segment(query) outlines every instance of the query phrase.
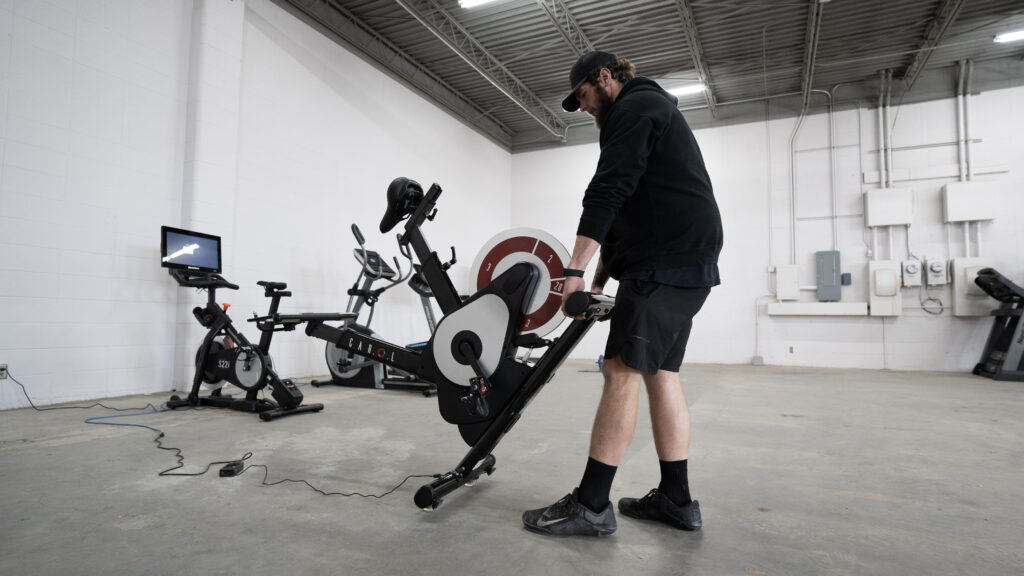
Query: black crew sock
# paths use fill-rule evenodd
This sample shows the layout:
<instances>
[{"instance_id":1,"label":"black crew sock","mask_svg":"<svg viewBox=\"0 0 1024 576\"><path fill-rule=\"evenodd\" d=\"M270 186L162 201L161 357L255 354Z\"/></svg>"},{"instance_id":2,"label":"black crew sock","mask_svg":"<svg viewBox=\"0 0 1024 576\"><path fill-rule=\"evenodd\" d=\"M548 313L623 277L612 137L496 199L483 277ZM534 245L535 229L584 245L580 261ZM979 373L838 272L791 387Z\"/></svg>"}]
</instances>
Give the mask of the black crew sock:
<instances>
[{"instance_id":1,"label":"black crew sock","mask_svg":"<svg viewBox=\"0 0 1024 576\"><path fill-rule=\"evenodd\" d=\"M610 490L617 468L598 461L589 457L583 477L578 488L577 495L579 502L592 511L601 512L609 503Z\"/></svg>"},{"instance_id":2,"label":"black crew sock","mask_svg":"<svg viewBox=\"0 0 1024 576\"><path fill-rule=\"evenodd\" d=\"M659 460L661 471L661 482L658 487L658 491L666 496L674 503L679 506L684 506L692 501L689 491L687 473L687 460L674 461L668 462Z\"/></svg>"}]
</instances>

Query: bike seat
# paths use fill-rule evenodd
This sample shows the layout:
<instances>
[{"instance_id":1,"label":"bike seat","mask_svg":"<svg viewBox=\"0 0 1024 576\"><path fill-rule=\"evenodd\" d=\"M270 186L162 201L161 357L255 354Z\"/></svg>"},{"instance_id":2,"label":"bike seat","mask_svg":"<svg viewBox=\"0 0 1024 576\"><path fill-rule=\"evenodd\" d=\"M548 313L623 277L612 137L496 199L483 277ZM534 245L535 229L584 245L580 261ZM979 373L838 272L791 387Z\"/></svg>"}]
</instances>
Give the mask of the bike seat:
<instances>
[{"instance_id":1,"label":"bike seat","mask_svg":"<svg viewBox=\"0 0 1024 576\"><path fill-rule=\"evenodd\" d=\"M424 195L422 188L418 183L407 178L400 177L393 180L389 186L387 193L388 207L379 227L381 233L386 233L390 231L400 222L410 215L415 209Z\"/></svg>"},{"instance_id":2,"label":"bike seat","mask_svg":"<svg viewBox=\"0 0 1024 576\"><path fill-rule=\"evenodd\" d=\"M271 297L275 295L286 296L284 297L291 296L291 292L281 292L287 288L287 284L283 282L258 281L257 284L265 288L265 297Z\"/></svg>"}]
</instances>

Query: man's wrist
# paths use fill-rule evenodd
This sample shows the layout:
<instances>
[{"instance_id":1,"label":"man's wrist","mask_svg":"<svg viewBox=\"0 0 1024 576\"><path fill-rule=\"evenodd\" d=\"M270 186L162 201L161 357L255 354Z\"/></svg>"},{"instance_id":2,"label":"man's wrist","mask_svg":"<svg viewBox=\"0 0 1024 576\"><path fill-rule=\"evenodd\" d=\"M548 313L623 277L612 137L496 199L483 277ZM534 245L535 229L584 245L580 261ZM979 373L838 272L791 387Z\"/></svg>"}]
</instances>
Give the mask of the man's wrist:
<instances>
[{"instance_id":1,"label":"man's wrist","mask_svg":"<svg viewBox=\"0 0 1024 576\"><path fill-rule=\"evenodd\" d=\"M584 271L582 270L570 268L564 268L563 273L565 277L575 277L584 278Z\"/></svg>"}]
</instances>

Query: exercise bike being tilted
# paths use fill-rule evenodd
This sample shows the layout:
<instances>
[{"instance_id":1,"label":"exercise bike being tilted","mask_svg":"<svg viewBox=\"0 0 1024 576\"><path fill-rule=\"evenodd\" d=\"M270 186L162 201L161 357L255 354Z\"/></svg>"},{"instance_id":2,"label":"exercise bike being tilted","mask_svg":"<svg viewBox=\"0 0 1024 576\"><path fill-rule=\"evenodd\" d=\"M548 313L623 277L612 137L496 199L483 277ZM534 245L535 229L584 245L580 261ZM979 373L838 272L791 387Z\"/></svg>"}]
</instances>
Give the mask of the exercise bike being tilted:
<instances>
[{"instance_id":1,"label":"exercise bike being tilted","mask_svg":"<svg viewBox=\"0 0 1024 576\"><path fill-rule=\"evenodd\" d=\"M387 193L388 207L379 227L386 234L406 218L405 231L399 238L400 245L411 247L443 314L429 342L418 351L381 340L349 327L336 328L315 320L308 322L305 333L332 343L345 350L405 370L437 385L440 414L447 421L456 425L470 450L456 466L416 492L415 505L425 509L437 508L444 496L484 474L494 472L495 458L491 452L519 418L527 405L547 382L597 319L610 314L615 300L582 292L571 295L566 310L578 318L555 340L547 341L528 330L558 315L564 286L563 261L554 258L552 248L533 238L509 238L478 273L483 287L464 300L457 292L443 263L428 245L420 227L437 213L435 205L442 191L436 183L425 194L419 184L403 177L392 181ZM533 365L517 360L516 352L519 347L546 348Z\"/></svg>"},{"instance_id":2,"label":"exercise bike being tilted","mask_svg":"<svg viewBox=\"0 0 1024 576\"><path fill-rule=\"evenodd\" d=\"M352 223L351 229L359 246L353 250L356 261L360 264L360 273L352 287L348 291L349 299L346 312L354 318L344 326L372 337L378 336L370 329L376 305L385 291L409 281L410 286L420 297L430 332L434 331L436 324L431 302L432 294L422 275L418 265L414 265L408 247L399 245L402 255L410 262L404 273L398 258L393 258L394 268L388 265L378 252L366 248L365 239L357 225ZM421 391L425 397L436 395L436 388L433 383L424 381L412 374L363 356L356 355L329 341L325 347L326 361L332 380L312 380L311 385L320 386L329 384L354 387ZM370 310L365 323L358 323L358 317L365 305ZM453 249L453 258L444 264L445 270L456 262ZM415 349L425 346L426 341L406 346ZM374 285L382 281L386 284L375 289Z\"/></svg>"},{"instance_id":3,"label":"exercise bike being tilted","mask_svg":"<svg viewBox=\"0 0 1024 576\"><path fill-rule=\"evenodd\" d=\"M319 322L346 320L350 315L338 313L281 315L277 312L281 298L290 296L285 283L261 281L257 283L271 300L268 315L251 318L262 332L259 344L255 346L236 328L227 312L229 304L219 305L216 300L216 289L221 288L236 290L240 288L220 275L220 239L216 236L163 226L161 230L162 265L181 286L207 290L207 306L193 308L193 315L208 331L196 353L195 372L191 389L187 397L172 396L167 403L168 408L208 406L257 413L264 422L283 416L322 410L323 404L302 404L303 395L292 380L280 378L274 368L269 351L274 332L294 330L297 325L312 320ZM221 393L226 380L246 392L244 398L234 398ZM264 388L269 388L273 401L258 396ZM209 395L202 396L199 391L204 387L210 390Z\"/></svg>"}]
</instances>

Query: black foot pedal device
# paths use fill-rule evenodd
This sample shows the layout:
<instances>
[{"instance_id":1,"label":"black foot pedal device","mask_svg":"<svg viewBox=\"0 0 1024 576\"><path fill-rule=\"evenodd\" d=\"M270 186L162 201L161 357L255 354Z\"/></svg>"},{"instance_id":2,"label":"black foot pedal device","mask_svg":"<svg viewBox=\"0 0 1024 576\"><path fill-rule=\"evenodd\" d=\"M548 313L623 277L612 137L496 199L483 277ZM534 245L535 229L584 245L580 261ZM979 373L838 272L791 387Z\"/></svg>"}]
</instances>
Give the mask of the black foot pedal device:
<instances>
[{"instance_id":1,"label":"black foot pedal device","mask_svg":"<svg viewBox=\"0 0 1024 576\"><path fill-rule=\"evenodd\" d=\"M244 468L244 463L241 461L235 461L227 464L222 467L219 472L219 477L233 477L241 474Z\"/></svg>"}]
</instances>

